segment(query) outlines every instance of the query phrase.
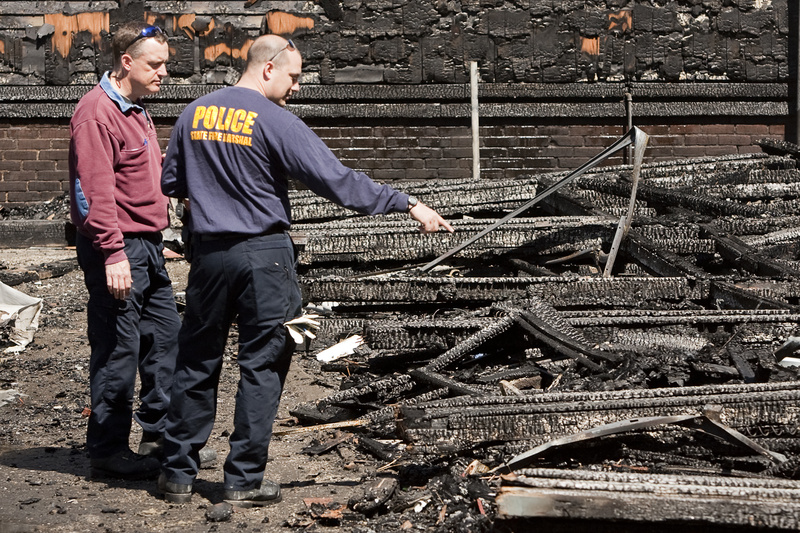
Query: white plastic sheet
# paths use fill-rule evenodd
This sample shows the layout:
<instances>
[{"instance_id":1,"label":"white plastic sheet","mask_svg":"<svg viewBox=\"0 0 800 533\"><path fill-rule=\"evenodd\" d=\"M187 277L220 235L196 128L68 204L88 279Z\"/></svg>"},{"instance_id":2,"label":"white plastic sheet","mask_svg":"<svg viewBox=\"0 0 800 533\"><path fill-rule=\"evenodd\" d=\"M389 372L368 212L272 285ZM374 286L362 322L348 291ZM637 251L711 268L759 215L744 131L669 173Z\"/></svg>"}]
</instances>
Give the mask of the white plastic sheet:
<instances>
[{"instance_id":1,"label":"white plastic sheet","mask_svg":"<svg viewBox=\"0 0 800 533\"><path fill-rule=\"evenodd\" d=\"M32 297L21 292L0 282L0 328L12 323L9 338L15 345L4 350L8 352L21 351L33 340L34 335L38 328L38 319L43 306L42 299Z\"/></svg>"}]
</instances>

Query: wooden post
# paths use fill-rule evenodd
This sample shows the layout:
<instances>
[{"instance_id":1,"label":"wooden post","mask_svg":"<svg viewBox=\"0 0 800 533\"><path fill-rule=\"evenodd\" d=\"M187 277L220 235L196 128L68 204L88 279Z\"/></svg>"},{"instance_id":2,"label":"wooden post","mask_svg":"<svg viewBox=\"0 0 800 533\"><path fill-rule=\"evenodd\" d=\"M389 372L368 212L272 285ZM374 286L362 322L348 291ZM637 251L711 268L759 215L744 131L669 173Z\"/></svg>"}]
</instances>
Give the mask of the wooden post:
<instances>
[{"instance_id":1,"label":"wooden post","mask_svg":"<svg viewBox=\"0 0 800 533\"><path fill-rule=\"evenodd\" d=\"M480 141L479 128L478 91L478 67L476 61L471 61L470 67L471 103L471 120L473 156L473 169L472 176L475 180L480 178L480 149L479 145Z\"/></svg>"}]
</instances>

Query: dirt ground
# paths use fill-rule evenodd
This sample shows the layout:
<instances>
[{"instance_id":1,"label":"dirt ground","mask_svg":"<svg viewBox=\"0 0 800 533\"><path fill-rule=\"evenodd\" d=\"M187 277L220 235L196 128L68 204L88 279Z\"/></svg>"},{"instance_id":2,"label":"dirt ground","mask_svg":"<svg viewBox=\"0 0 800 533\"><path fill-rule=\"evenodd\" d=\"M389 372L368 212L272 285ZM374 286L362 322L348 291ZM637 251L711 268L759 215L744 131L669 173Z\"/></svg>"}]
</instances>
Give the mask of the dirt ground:
<instances>
[{"instance_id":1,"label":"dirt ground","mask_svg":"<svg viewBox=\"0 0 800 533\"><path fill-rule=\"evenodd\" d=\"M285 531L289 530L342 531L430 530L409 511L376 522L345 508L335 519L325 519L319 505L313 513L309 498L320 498L325 509L341 509L362 484L373 479L381 462L348 441L321 455L303 454L302 449L331 437L333 433L308 432L274 437L271 446L266 476L282 484L283 502L266 508L236 509L227 521L210 521L206 513L222 510L214 506L222 501L222 463L227 451L227 436L232 430L233 398L238 377L235 359L235 334L229 340L221 383L217 418L209 444L220 456L215 465L200 472L191 504L174 505L156 497L155 481L90 480L89 461L85 448L86 411L89 406L88 353L85 319L86 292L79 269L65 275L14 287L26 294L43 299L44 306L34 341L21 353L0 353L0 533L35 532L253 531ZM288 410L302 402L324 397L338 389L339 376L321 372L318 361L298 352L285 389L275 430L291 429L294 422ZM3 268L18 268L74 257L74 250L59 248L0 250L0 263ZM189 266L181 258L167 262L177 293L184 290ZM134 451L140 439L140 428L134 423L130 442Z\"/></svg>"}]
</instances>

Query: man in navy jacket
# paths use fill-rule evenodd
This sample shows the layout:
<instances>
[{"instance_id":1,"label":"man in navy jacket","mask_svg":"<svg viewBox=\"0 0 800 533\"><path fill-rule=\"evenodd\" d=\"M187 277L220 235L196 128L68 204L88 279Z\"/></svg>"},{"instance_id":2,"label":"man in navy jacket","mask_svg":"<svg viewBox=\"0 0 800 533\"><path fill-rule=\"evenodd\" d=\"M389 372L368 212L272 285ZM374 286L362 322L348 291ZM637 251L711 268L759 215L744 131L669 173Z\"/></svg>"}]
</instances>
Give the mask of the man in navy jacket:
<instances>
[{"instance_id":1,"label":"man in navy jacket","mask_svg":"<svg viewBox=\"0 0 800 533\"><path fill-rule=\"evenodd\" d=\"M158 488L169 502L189 502L198 467L198 453L210 435L214 422L218 382L229 326L238 315L240 376L229 454L224 466L224 499L239 506L264 505L280 501L280 485L264 478L272 426L295 344L283 324L301 313L301 297L296 277L293 245L287 231L291 225L288 179L296 179L316 193L340 205L367 214L408 212L426 233L453 229L439 214L411 196L372 181L369 177L344 166L317 136L297 117L283 108L298 90L303 58L292 42L272 34L259 37L249 49L246 69L237 85L214 92L191 103L179 118L173 130L162 173L162 189L165 195L189 199L193 254L186 296L187 307L179 337L179 352L165 437L165 460Z\"/></svg>"}]
</instances>

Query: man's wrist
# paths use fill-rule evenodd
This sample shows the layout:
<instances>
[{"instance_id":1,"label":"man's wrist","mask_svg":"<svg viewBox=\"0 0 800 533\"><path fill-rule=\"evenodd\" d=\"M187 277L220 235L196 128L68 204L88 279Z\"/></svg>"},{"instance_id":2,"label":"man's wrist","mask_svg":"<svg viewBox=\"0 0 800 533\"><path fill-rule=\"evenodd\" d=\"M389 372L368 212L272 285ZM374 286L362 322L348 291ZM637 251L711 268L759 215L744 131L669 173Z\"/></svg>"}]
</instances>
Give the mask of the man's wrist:
<instances>
[{"instance_id":1,"label":"man's wrist","mask_svg":"<svg viewBox=\"0 0 800 533\"><path fill-rule=\"evenodd\" d=\"M407 212L410 212L419 202L417 198L415 196L409 195L408 198L408 203Z\"/></svg>"}]
</instances>

